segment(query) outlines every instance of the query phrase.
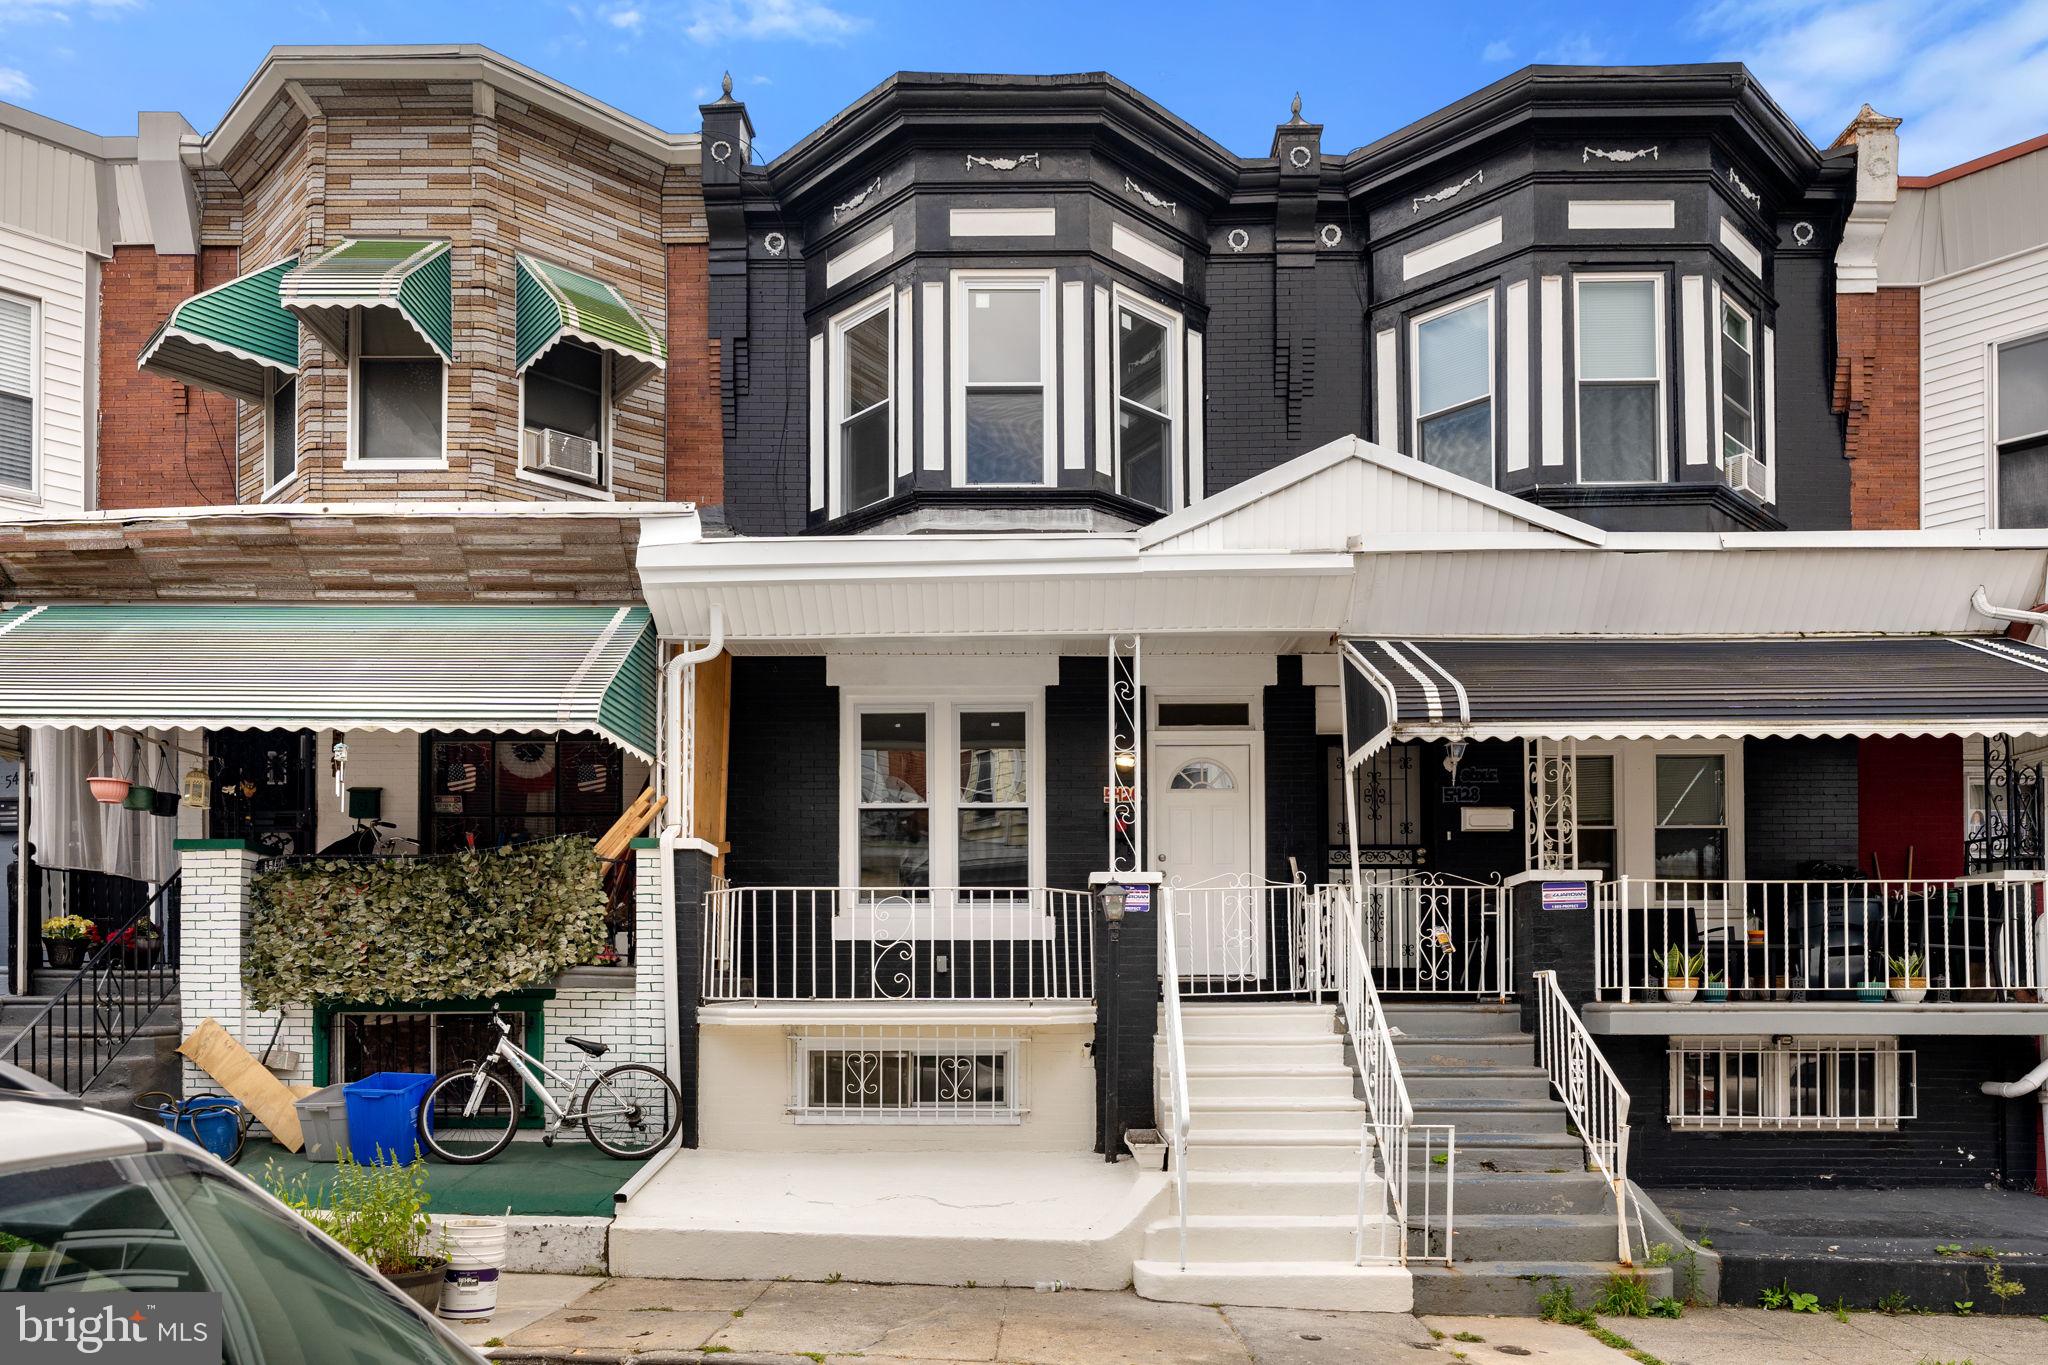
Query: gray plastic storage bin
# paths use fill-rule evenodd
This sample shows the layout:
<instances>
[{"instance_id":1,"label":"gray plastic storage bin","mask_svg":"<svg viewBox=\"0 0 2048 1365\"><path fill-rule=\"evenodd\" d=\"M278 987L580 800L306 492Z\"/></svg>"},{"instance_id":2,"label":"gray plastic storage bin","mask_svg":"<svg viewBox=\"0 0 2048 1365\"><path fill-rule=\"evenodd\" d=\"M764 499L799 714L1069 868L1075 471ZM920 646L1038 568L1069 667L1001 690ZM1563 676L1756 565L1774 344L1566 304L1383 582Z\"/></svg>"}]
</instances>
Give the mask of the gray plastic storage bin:
<instances>
[{"instance_id":1,"label":"gray plastic storage bin","mask_svg":"<svg viewBox=\"0 0 2048 1365\"><path fill-rule=\"evenodd\" d=\"M336 1163L349 1149L349 1131L343 1084L337 1082L294 1102L305 1143L303 1154L308 1161Z\"/></svg>"}]
</instances>

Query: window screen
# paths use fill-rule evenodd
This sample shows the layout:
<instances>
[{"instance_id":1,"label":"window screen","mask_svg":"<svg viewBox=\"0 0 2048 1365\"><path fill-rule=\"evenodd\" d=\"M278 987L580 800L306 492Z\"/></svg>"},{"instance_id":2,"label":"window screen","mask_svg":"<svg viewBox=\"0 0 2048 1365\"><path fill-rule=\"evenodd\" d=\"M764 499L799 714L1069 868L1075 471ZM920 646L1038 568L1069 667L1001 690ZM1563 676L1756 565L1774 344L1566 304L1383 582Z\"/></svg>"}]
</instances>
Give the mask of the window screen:
<instances>
[{"instance_id":1,"label":"window screen","mask_svg":"<svg viewBox=\"0 0 2048 1365\"><path fill-rule=\"evenodd\" d=\"M1587 482L1651 481L1659 477L1661 462L1661 404L1656 325L1656 282L1648 280L1591 280L1580 281L1577 294L1580 477Z\"/></svg>"}]
</instances>

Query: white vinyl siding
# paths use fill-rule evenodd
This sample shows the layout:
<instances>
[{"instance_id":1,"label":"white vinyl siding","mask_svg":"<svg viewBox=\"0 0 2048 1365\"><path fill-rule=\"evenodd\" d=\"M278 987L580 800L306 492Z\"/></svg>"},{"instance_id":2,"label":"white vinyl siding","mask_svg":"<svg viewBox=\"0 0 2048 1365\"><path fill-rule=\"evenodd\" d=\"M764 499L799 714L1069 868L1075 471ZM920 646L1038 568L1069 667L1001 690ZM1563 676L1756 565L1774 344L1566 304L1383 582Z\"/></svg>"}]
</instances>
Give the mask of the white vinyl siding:
<instances>
[{"instance_id":1,"label":"white vinyl siding","mask_svg":"<svg viewBox=\"0 0 2048 1365\"><path fill-rule=\"evenodd\" d=\"M25 489L16 483L0 483L0 502L32 501L49 512L78 512L94 506L89 477L90 423L97 399L90 391L92 368L88 351L87 321L95 273L86 252L0 225L0 295L32 305L34 333L31 358L36 449L34 486Z\"/></svg>"},{"instance_id":2,"label":"white vinyl siding","mask_svg":"<svg viewBox=\"0 0 2048 1365\"><path fill-rule=\"evenodd\" d=\"M1975 528L1993 525L1993 427L1990 418L1996 345L2048 332L2048 246L1927 284L1921 291L1922 477L1921 523L1925 527Z\"/></svg>"}]
</instances>

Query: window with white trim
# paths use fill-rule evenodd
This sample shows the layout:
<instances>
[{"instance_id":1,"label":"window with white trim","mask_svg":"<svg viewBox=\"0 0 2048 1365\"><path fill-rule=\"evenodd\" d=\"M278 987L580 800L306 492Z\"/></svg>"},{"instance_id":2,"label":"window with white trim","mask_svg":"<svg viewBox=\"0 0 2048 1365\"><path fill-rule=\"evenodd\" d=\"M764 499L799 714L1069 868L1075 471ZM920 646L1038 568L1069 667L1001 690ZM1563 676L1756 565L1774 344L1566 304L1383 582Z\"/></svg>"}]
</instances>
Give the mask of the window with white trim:
<instances>
[{"instance_id":1,"label":"window with white trim","mask_svg":"<svg viewBox=\"0 0 2048 1365\"><path fill-rule=\"evenodd\" d=\"M1025 1115L1021 1037L978 1030L919 1029L896 1032L867 1031L796 1037L792 1046L791 1117L800 1124L1016 1124Z\"/></svg>"},{"instance_id":2,"label":"window with white trim","mask_svg":"<svg viewBox=\"0 0 2048 1365\"><path fill-rule=\"evenodd\" d=\"M1041 725L1037 704L1003 699L968 699L937 706L880 701L851 703L849 726L856 735L847 801L853 816L843 884L866 891L928 892L934 888L957 888L978 893L1020 891L1040 884L1043 859ZM986 894L964 898L972 907L995 903Z\"/></svg>"},{"instance_id":3,"label":"window with white trim","mask_svg":"<svg viewBox=\"0 0 2048 1365\"><path fill-rule=\"evenodd\" d=\"M1664 477L1664 332L1661 278L1642 276L1582 276L1575 279L1579 480L1586 483L1647 482Z\"/></svg>"},{"instance_id":4,"label":"window with white trim","mask_svg":"<svg viewBox=\"0 0 2048 1365\"><path fill-rule=\"evenodd\" d=\"M1823 1131L1895 1129L1901 1121L1917 1117L1917 1054L1900 1048L1896 1039L1796 1037L1780 1041L1768 1038L1677 1038L1672 1039L1669 1051L1667 1122L1678 1128L1752 1130L1778 1129Z\"/></svg>"},{"instance_id":5,"label":"window with white trim","mask_svg":"<svg viewBox=\"0 0 2048 1365\"><path fill-rule=\"evenodd\" d=\"M1412 322L1413 386L1413 454L1422 462L1490 486L1494 483L1494 348L1493 297L1491 292L1420 316Z\"/></svg>"},{"instance_id":6,"label":"window with white trim","mask_svg":"<svg viewBox=\"0 0 2048 1365\"><path fill-rule=\"evenodd\" d=\"M397 311L381 307L356 310L352 324L354 399L351 457L358 462L403 465L443 463L446 368L441 358Z\"/></svg>"},{"instance_id":7,"label":"window with white trim","mask_svg":"<svg viewBox=\"0 0 2048 1365\"><path fill-rule=\"evenodd\" d=\"M2006 528L2036 528L2048 526L2048 335L2004 344L1995 347L1995 481L1997 525Z\"/></svg>"},{"instance_id":8,"label":"window with white trim","mask_svg":"<svg viewBox=\"0 0 2048 1365\"><path fill-rule=\"evenodd\" d=\"M269 392L265 405L266 487L274 488L290 479L296 471L297 417L296 377L272 374L268 381Z\"/></svg>"},{"instance_id":9,"label":"window with white trim","mask_svg":"<svg viewBox=\"0 0 2048 1365\"><path fill-rule=\"evenodd\" d=\"M38 422L36 383L37 361L37 305L29 299L0 294L0 487L25 492L35 490Z\"/></svg>"},{"instance_id":10,"label":"window with white trim","mask_svg":"<svg viewBox=\"0 0 2048 1365\"><path fill-rule=\"evenodd\" d=\"M1616 757L1610 754L1577 756L1574 761L1574 795L1576 799L1577 868L1602 870L1610 882L1619 875L1619 835L1616 782Z\"/></svg>"},{"instance_id":11,"label":"window with white trim","mask_svg":"<svg viewBox=\"0 0 2048 1365\"><path fill-rule=\"evenodd\" d=\"M1721 298L1718 342L1721 398L1720 423L1723 462L1739 457L1755 457L1757 452L1755 386L1754 330L1751 315L1725 296Z\"/></svg>"},{"instance_id":12,"label":"window with white trim","mask_svg":"<svg viewBox=\"0 0 2048 1365\"><path fill-rule=\"evenodd\" d=\"M563 338L553 344L529 365L522 377L523 456L528 470L599 486L606 482L607 431L609 426L610 360L601 350Z\"/></svg>"},{"instance_id":13,"label":"window with white trim","mask_svg":"<svg viewBox=\"0 0 2048 1365\"><path fill-rule=\"evenodd\" d=\"M834 319L830 328L833 423L830 439L839 492L837 512L850 512L884 499L893 491L892 459L895 414L892 400L894 365L894 290L887 290Z\"/></svg>"},{"instance_id":14,"label":"window with white trim","mask_svg":"<svg viewBox=\"0 0 2048 1365\"><path fill-rule=\"evenodd\" d=\"M1729 875L1726 785L1726 759L1722 754L1674 753L1655 756L1655 875L1660 879L1721 879Z\"/></svg>"},{"instance_id":15,"label":"window with white trim","mask_svg":"<svg viewBox=\"0 0 2048 1365\"><path fill-rule=\"evenodd\" d=\"M959 458L954 482L966 485L1042 485L1051 482L1051 393L1052 281L1050 276L968 277L960 278L958 334L963 353L955 388Z\"/></svg>"},{"instance_id":16,"label":"window with white trim","mask_svg":"<svg viewBox=\"0 0 2048 1365\"><path fill-rule=\"evenodd\" d=\"M1122 300L1117 309L1115 373L1117 413L1116 447L1118 492L1163 510L1171 507L1173 430L1171 411L1173 383L1172 343L1176 328L1174 320Z\"/></svg>"}]
</instances>

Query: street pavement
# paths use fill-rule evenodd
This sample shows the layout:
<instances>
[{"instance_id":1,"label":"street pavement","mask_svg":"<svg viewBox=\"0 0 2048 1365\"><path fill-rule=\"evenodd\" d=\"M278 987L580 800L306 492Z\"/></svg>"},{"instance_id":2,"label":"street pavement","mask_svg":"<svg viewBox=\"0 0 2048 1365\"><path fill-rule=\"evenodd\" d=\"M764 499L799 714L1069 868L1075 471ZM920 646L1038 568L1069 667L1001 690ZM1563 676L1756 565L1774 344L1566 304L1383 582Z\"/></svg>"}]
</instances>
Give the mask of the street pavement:
<instances>
[{"instance_id":1,"label":"street pavement","mask_svg":"<svg viewBox=\"0 0 2048 1365\"><path fill-rule=\"evenodd\" d=\"M459 1324L459 1334L497 1360L524 1362L744 1365L853 1365L1240 1365L1365 1365L1461 1361L1471 1365L1624 1365L1861 1365L2038 1365L2048 1358L2048 1322L2027 1318L1853 1315L1848 1318L1724 1308L1692 1310L1682 1319L1605 1319L1602 1325L1639 1353L1633 1357L1578 1328L1515 1318L1439 1318L1156 1303L1129 1294L828 1283L640 1280L511 1274L501 1280L499 1312L490 1322Z\"/></svg>"}]
</instances>

